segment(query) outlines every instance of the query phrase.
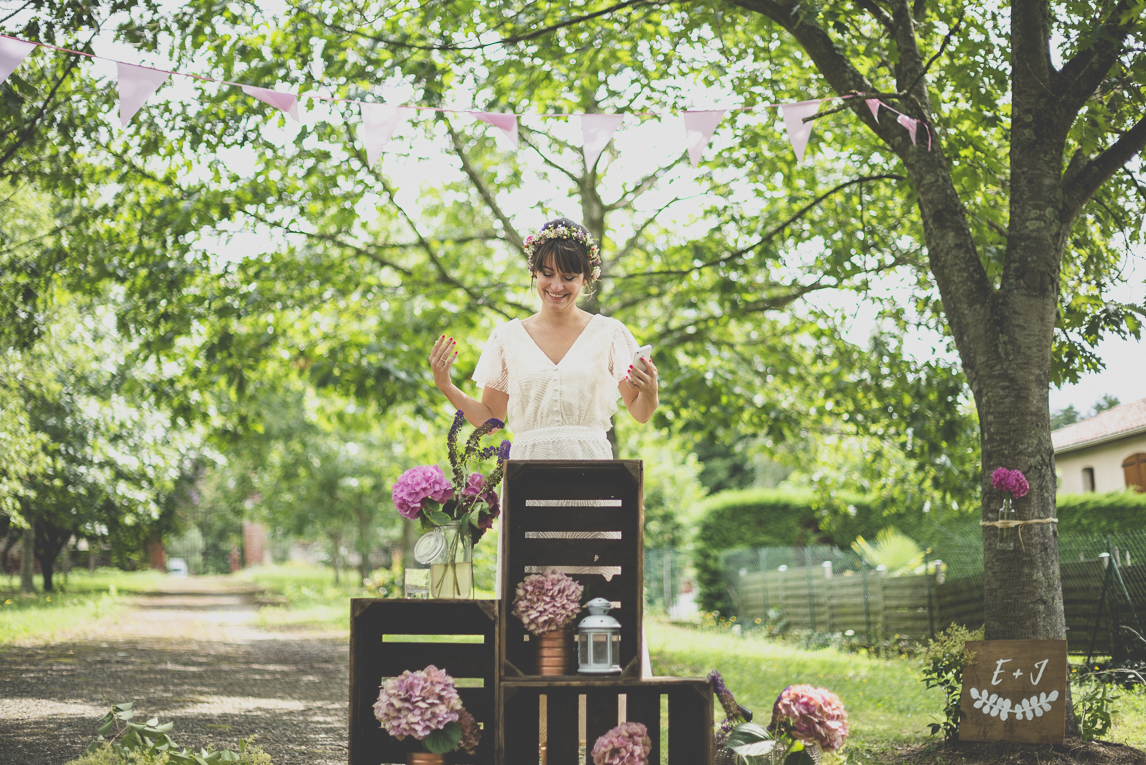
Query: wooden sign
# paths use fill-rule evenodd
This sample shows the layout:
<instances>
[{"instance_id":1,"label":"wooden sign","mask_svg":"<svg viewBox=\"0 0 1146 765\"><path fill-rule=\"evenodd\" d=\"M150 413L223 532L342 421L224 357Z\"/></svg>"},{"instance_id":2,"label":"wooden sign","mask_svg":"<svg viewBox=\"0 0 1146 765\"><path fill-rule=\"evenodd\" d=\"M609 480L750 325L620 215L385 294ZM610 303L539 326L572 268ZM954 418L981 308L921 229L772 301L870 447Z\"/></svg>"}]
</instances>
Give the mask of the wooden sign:
<instances>
[{"instance_id":1,"label":"wooden sign","mask_svg":"<svg viewBox=\"0 0 1146 765\"><path fill-rule=\"evenodd\" d=\"M960 708L963 714L959 729L959 741L1006 741L1023 743L1062 744L1065 736L1065 715L1068 681L1067 640L1010 640L1006 641L968 641L965 648L975 655L972 661L964 670Z\"/></svg>"}]
</instances>

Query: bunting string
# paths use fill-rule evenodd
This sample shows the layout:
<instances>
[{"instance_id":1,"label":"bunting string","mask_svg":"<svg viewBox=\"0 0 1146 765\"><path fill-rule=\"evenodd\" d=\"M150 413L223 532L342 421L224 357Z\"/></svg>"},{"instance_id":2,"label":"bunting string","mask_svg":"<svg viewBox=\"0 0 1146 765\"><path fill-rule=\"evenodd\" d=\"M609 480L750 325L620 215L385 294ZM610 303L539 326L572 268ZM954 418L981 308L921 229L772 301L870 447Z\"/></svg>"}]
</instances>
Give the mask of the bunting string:
<instances>
[{"instance_id":1,"label":"bunting string","mask_svg":"<svg viewBox=\"0 0 1146 765\"><path fill-rule=\"evenodd\" d=\"M499 130L515 149L519 148L518 119L522 116L545 118L580 118L586 167L592 169L626 116L643 117L682 116L684 125L686 145L691 166L697 167L716 130L728 112L747 112L770 108L778 108L798 163L802 162L821 103L865 96L861 94L838 95L792 103L770 103L710 110L687 110L680 112L643 112L620 114L596 113L589 114L542 112L527 115L415 105L393 105L307 92L306 97L326 102L359 105L361 116L360 138L367 151L367 164L372 167L398 127L419 112L466 114ZM195 74L144 66L49 44L0 35L0 83L4 82L37 47L117 64L120 124L123 129L146 102L172 75L239 88L247 95L280 110L296 122L300 120L298 94ZM928 124L896 110L879 98L864 97L865 103L878 123L881 108L896 114L896 122L906 130L913 145L917 145L917 130L922 126L927 134L927 150L931 151L931 133Z\"/></svg>"}]
</instances>

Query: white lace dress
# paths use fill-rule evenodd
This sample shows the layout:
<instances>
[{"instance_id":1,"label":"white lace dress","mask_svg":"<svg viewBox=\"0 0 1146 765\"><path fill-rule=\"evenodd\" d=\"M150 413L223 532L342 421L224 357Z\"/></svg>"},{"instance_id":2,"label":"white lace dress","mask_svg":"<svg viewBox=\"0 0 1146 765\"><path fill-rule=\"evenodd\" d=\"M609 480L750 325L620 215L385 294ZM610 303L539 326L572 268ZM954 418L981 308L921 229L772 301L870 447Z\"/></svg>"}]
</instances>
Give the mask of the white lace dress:
<instances>
[{"instance_id":1,"label":"white lace dress","mask_svg":"<svg viewBox=\"0 0 1146 765\"><path fill-rule=\"evenodd\" d=\"M618 384L626 375L637 344L629 330L619 321L598 314L593 317L559 363L554 364L537 345L518 319L495 328L480 357L472 379L482 388L490 387L508 394L507 425L514 433L512 459L590 460L614 458L607 436L613 414L618 410Z\"/></svg>"}]
</instances>

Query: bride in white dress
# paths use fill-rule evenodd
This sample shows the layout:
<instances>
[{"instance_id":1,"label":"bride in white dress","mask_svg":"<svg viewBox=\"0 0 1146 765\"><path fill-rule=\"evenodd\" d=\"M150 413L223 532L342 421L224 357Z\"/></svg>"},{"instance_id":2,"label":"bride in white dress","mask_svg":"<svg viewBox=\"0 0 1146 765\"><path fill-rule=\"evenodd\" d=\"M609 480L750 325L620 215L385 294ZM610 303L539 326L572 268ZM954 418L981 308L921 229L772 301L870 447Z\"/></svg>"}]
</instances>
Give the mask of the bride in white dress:
<instances>
[{"instance_id":1,"label":"bride in white dress","mask_svg":"<svg viewBox=\"0 0 1146 765\"><path fill-rule=\"evenodd\" d=\"M525 319L511 321L494 329L481 355L472 379L482 388L480 401L466 394L452 382L450 370L458 354L456 341L443 335L436 340L429 358L436 386L475 427L493 417L507 422L514 432L513 459L613 459L612 449L606 435L620 398L635 421L646 423L659 405L656 367L651 360L633 367L631 363L637 344L629 330L618 320L584 311L576 305L577 298L599 278L601 267L599 250L586 229L568 219L560 218L546 223L539 233L525 240L529 271L541 303L541 311Z\"/></svg>"},{"instance_id":2,"label":"bride in white dress","mask_svg":"<svg viewBox=\"0 0 1146 765\"><path fill-rule=\"evenodd\" d=\"M576 299L598 279L602 270L599 249L586 229L565 217L545 223L540 232L526 239L527 266L542 306L539 312L525 319L510 321L494 329L480 357L472 378L482 389L480 401L464 393L451 381L450 370L458 354L455 340L444 335L436 340L429 358L435 384L455 408L462 410L470 423L477 426L492 417L507 422L514 432L511 458L539 460L602 460L614 459L607 434L620 397L633 419L645 424L659 405L657 371L651 360L632 366L632 358L638 346L630 331L617 320L577 308ZM647 642L641 639L644 674L650 674ZM545 736L545 706L541 706L541 735Z\"/></svg>"}]
</instances>

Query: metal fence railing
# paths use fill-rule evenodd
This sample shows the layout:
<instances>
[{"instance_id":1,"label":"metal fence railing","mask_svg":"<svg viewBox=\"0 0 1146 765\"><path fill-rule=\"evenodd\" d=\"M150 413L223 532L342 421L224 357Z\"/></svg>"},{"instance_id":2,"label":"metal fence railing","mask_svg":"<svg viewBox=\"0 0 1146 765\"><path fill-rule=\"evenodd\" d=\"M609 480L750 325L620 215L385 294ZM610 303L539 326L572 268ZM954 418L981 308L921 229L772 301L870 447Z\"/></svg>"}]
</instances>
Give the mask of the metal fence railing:
<instances>
[{"instance_id":1,"label":"metal fence railing","mask_svg":"<svg viewBox=\"0 0 1146 765\"><path fill-rule=\"evenodd\" d=\"M829 547L743 549L726 552L723 559L726 587L740 621L750 623L758 619L781 623L788 628L830 633L850 630L870 644L904 636L923 641L954 622L974 629L983 623L983 573L981 540L943 542L940 555L927 555L920 571L897 576L873 568L856 552ZM1131 631L1146 635L1146 532L1126 532L1104 537L1059 535L1059 552L1068 639L1071 653L1112 655L1116 660L1134 641Z\"/></svg>"}]
</instances>

